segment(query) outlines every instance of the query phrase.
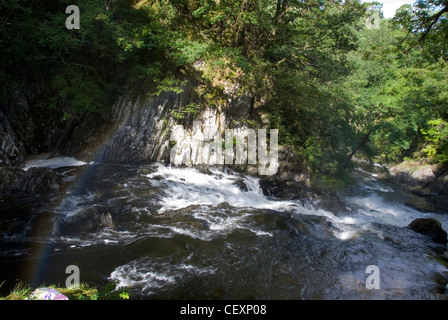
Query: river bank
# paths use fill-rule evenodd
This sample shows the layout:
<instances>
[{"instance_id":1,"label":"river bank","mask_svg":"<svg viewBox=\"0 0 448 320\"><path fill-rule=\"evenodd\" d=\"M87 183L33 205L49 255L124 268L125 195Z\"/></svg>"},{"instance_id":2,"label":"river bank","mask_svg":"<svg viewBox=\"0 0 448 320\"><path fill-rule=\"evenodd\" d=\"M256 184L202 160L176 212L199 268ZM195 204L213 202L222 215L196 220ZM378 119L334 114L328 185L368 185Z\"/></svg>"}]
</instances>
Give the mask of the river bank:
<instances>
[{"instance_id":1,"label":"river bank","mask_svg":"<svg viewBox=\"0 0 448 320\"><path fill-rule=\"evenodd\" d=\"M415 196L408 204L423 212L438 212L443 213L447 211L448 205L448 166L441 164L430 164L427 160L423 159L419 161L405 161L401 163L388 166L387 170L383 170L378 173L378 178L391 183L400 188L403 188L409 191Z\"/></svg>"}]
</instances>

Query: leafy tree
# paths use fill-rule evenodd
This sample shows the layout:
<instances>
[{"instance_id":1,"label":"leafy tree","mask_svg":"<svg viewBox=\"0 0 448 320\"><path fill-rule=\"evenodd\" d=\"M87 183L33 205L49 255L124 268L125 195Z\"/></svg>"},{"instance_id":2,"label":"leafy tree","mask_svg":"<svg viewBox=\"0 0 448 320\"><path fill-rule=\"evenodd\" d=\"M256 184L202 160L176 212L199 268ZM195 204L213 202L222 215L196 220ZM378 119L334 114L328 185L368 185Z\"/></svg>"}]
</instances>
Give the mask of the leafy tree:
<instances>
[{"instance_id":1,"label":"leafy tree","mask_svg":"<svg viewBox=\"0 0 448 320\"><path fill-rule=\"evenodd\" d=\"M426 142L424 147L422 151L426 153L429 157L437 161L437 162L444 163L448 162L448 122L441 119L427 121L429 126L430 124L430 128L426 130L422 129L422 132L425 137Z\"/></svg>"},{"instance_id":2,"label":"leafy tree","mask_svg":"<svg viewBox=\"0 0 448 320\"><path fill-rule=\"evenodd\" d=\"M412 12L410 7L405 6L398 10L395 18L390 22L382 20L380 30L360 30L360 36L359 49L348 57L353 64L353 74L346 78L353 102L357 107L357 119L354 123L362 146L354 151L361 151L370 156L378 155L382 161L400 161L405 157L421 157L420 151L425 142L422 132L427 132L432 119L446 119L447 103L446 94L447 80L443 75L447 69L446 59L433 49L437 46L446 47L446 42L437 42L435 37L428 37L416 47L411 45L420 41L422 35L420 31L415 31L414 19L417 11Z\"/></svg>"},{"instance_id":3,"label":"leafy tree","mask_svg":"<svg viewBox=\"0 0 448 320\"><path fill-rule=\"evenodd\" d=\"M41 83L36 105L49 109L61 119L62 133L54 148L55 152L70 129L87 114L98 113L107 116L108 107L129 81L144 81L154 96L165 90L181 93L186 77L196 77L199 101L194 101L184 109L172 110L172 114L181 119L187 114L198 112L199 105L224 106L230 96L246 94L252 98L254 108L268 114L272 126L279 129L281 143L292 145L297 153L309 164L315 179L325 185L337 185L345 176L345 172L355 155L362 154L370 158L377 156L384 161L398 161L406 156L420 156L433 148L441 161L445 152L443 133L447 119L447 29L446 0L417 1L413 9L408 6L402 7L391 21L382 18L380 29L367 29L366 22L370 5L381 7L377 2L361 4L359 0L182 0L176 1L154 0L79 0L77 4L81 11L81 29L68 31L65 27L65 8L72 3L68 0L5 0L0 3L1 14L0 21L0 102L6 102L12 92L19 91L30 97L28 83Z\"/></svg>"},{"instance_id":4,"label":"leafy tree","mask_svg":"<svg viewBox=\"0 0 448 320\"><path fill-rule=\"evenodd\" d=\"M426 47L424 54L424 59L430 61L436 61L440 58L447 60L448 56L446 48L446 41L448 38L448 0L416 0L413 10L408 6L403 6L397 11L396 15L392 21L407 32L406 36L404 39L407 43L408 51L417 46Z\"/></svg>"}]
</instances>

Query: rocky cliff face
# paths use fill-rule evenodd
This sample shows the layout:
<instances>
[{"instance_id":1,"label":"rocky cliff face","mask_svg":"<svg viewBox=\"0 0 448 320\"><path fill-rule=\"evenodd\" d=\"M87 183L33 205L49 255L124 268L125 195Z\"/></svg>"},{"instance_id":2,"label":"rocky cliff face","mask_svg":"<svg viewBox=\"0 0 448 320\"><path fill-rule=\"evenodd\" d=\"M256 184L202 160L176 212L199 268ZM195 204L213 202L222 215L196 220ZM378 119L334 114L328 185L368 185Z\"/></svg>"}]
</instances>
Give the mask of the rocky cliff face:
<instances>
[{"instance_id":1,"label":"rocky cliff face","mask_svg":"<svg viewBox=\"0 0 448 320\"><path fill-rule=\"evenodd\" d=\"M8 120L4 114L0 110L0 166L16 166L22 164L26 153L24 149L23 143L18 139L16 134Z\"/></svg>"},{"instance_id":2,"label":"rocky cliff face","mask_svg":"<svg viewBox=\"0 0 448 320\"><path fill-rule=\"evenodd\" d=\"M103 162L143 164L154 162L170 163L172 147L176 144L174 134L175 128L183 127L186 133L194 135L200 130L202 142L211 141L216 134L220 133L223 138L227 129L236 130L237 135L248 129L247 120L254 116L252 102L248 96L233 98L229 96L226 104L221 106L208 106L203 104L195 93L193 87L185 87L183 93L164 92L157 97L147 96L144 92L137 94L133 91L120 97L114 105L107 119L102 119L98 116L88 116L77 125L70 137L61 150L64 155L74 156L84 161L99 161ZM199 107L193 112L185 112L179 117L179 110L187 110L187 106L192 103ZM182 148L194 148L197 141L192 141ZM191 158L184 161L195 164L194 154L190 153ZM179 144L176 149L181 153Z\"/></svg>"},{"instance_id":3,"label":"rocky cliff face","mask_svg":"<svg viewBox=\"0 0 448 320\"><path fill-rule=\"evenodd\" d=\"M144 87L130 87L117 99L108 115L87 114L78 118L62 143L58 151L62 156L73 156L86 162L98 162L136 164L148 164L154 162L169 164L177 154L185 158L177 165L207 165L209 160L198 160L198 154L208 152L208 156L217 151L209 149L212 145L224 152L225 135L228 130L233 130L235 165L225 164L236 170L256 175L259 173L257 166L251 165L248 158L249 146L247 134L248 130L257 133L258 128L265 128L269 137L269 122L254 108L253 101L248 95L235 95L231 89L225 90L226 96L223 104L218 106L209 106L198 97L194 85L190 84L183 87L183 92L178 94L168 91L164 92L157 96L148 96ZM20 165L27 154L51 151L63 129L55 117L48 116L46 122L42 121L44 109L34 114L24 103L25 107L11 111L9 115L17 115L13 125L9 125L8 117L1 114L2 145L2 165ZM290 149L281 146L278 151L278 166L272 175L264 176L262 183L267 194L282 197L298 197L307 195L309 178L306 169ZM180 127L192 138L189 140L176 141L175 131ZM244 152L245 158L239 163L235 162L238 152ZM198 108L188 112L188 106L193 103ZM37 124L47 127L46 131L38 128ZM215 161L210 164L219 166L223 164ZM218 134L222 140L215 140ZM48 122L53 118L54 124Z\"/></svg>"},{"instance_id":4,"label":"rocky cliff face","mask_svg":"<svg viewBox=\"0 0 448 320\"><path fill-rule=\"evenodd\" d=\"M4 100L0 101L0 166L20 166L28 155L48 152L55 144L61 132L61 122L62 114L61 110L57 110L50 108L45 100L40 98L39 94L40 90L37 85L31 85L23 92L13 91Z\"/></svg>"}]
</instances>

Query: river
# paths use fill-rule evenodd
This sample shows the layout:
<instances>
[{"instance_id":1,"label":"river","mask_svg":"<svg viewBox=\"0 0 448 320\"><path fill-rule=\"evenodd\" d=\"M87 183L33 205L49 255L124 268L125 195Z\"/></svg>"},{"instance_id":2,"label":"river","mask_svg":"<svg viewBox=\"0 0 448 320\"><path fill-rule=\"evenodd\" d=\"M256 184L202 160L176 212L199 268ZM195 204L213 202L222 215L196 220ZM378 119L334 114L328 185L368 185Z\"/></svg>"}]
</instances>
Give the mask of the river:
<instances>
[{"instance_id":1,"label":"river","mask_svg":"<svg viewBox=\"0 0 448 320\"><path fill-rule=\"evenodd\" d=\"M35 286L43 284L64 284L69 274L65 273L67 266L74 265L80 269L80 280L101 288L112 280L127 288L134 299L447 299L448 257L446 247L432 243L429 239L406 228L409 223L418 217L431 217L440 221L444 229L448 231L448 212L421 212L408 205L410 194L378 180L374 174L357 168L353 184L338 194L349 210L344 213L335 213L315 208L312 202L301 199L281 200L264 196L257 179L228 170L167 167L159 164L139 166L90 163L79 167L57 169L72 186L63 194L48 201L2 198L0 218L3 232L0 239L0 270L3 294L18 281ZM379 273L378 289L366 288L367 266L377 266ZM98 215L108 228L92 228L88 219L79 218L87 213Z\"/></svg>"}]
</instances>

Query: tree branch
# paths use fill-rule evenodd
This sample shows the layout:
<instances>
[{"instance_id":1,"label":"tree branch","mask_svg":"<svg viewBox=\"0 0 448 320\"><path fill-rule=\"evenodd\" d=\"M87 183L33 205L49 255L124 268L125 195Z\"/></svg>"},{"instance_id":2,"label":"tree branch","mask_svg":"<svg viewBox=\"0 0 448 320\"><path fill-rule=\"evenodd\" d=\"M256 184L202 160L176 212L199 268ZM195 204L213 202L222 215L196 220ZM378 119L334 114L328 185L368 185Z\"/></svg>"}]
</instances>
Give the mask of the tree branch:
<instances>
[{"instance_id":1,"label":"tree branch","mask_svg":"<svg viewBox=\"0 0 448 320\"><path fill-rule=\"evenodd\" d=\"M426 37L429 33L432 28L435 24L440 18L443 14L448 12L448 3L444 8L437 13L432 16L427 20L432 21L419 38L409 49L409 50L416 46L419 43L423 42Z\"/></svg>"}]
</instances>

